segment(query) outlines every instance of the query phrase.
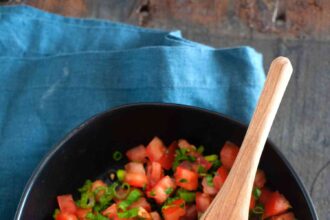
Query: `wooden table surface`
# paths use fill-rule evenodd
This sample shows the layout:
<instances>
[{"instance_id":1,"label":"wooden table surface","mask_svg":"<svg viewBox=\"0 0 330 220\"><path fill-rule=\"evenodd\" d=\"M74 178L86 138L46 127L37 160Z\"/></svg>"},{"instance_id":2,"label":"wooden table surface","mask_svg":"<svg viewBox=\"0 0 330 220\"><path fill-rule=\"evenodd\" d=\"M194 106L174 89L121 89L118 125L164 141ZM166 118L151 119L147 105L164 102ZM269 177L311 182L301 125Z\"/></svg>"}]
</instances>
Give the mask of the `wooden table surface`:
<instances>
[{"instance_id":1,"label":"wooden table surface","mask_svg":"<svg viewBox=\"0 0 330 220\"><path fill-rule=\"evenodd\" d=\"M266 70L274 57L281 55L288 56L292 61L294 68L294 73L274 124L270 137L282 150L302 179L314 200L319 216L321 220L330 219L330 77L330 1L324 0L158 0L18 0L14 0L4 3L6 0L0 0L0 4L16 4L25 3L52 12L75 17L87 17L107 19L148 27L152 27L168 29L180 29L187 38L217 47L227 47L241 45L251 45L264 54L264 63Z\"/></svg>"}]
</instances>

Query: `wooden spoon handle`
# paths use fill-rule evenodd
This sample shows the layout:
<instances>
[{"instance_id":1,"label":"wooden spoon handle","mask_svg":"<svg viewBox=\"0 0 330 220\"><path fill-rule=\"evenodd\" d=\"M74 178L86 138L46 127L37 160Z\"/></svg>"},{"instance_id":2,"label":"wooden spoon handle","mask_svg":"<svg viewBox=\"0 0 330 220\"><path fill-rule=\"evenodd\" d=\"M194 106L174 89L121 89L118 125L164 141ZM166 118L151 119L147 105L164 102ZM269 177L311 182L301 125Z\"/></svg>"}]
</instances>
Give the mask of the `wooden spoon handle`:
<instances>
[{"instance_id":1,"label":"wooden spoon handle","mask_svg":"<svg viewBox=\"0 0 330 220\"><path fill-rule=\"evenodd\" d=\"M290 61L284 57L277 57L272 63L269 70L266 81L257 106L240 149L239 153L227 179L219 192L209 207L201 218L203 220L213 220L217 219L222 220L248 220L249 208L254 179L261 155L268 135L283 96L292 73L292 67Z\"/></svg>"}]
</instances>

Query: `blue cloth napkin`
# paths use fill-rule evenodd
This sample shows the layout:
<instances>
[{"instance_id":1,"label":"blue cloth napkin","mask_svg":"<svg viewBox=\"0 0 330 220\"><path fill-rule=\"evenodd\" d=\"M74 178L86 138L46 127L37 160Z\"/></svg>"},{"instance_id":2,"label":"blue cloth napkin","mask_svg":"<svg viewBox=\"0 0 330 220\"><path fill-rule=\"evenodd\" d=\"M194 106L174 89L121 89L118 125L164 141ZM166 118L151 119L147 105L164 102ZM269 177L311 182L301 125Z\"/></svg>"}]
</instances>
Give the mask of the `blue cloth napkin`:
<instances>
[{"instance_id":1,"label":"blue cloth napkin","mask_svg":"<svg viewBox=\"0 0 330 220\"><path fill-rule=\"evenodd\" d=\"M51 14L26 6L14 6L10 7L0 7L0 159L0 219L12 219L24 186L35 167L45 153L69 131L91 116L118 105L141 102L165 102L178 103L202 107L220 112L245 123L249 121L264 82L265 77L262 66L262 56L252 48L248 47L217 49L186 40L181 35L179 31L171 32L141 28L107 21L67 18Z\"/></svg>"}]
</instances>

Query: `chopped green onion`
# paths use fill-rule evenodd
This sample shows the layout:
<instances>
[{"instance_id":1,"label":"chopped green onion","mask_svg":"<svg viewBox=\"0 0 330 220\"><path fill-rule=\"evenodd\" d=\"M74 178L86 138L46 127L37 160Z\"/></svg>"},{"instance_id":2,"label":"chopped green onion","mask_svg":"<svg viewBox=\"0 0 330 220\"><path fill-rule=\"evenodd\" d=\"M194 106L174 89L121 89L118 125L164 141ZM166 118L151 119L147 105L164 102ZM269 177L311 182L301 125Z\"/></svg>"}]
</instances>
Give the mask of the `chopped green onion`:
<instances>
[{"instance_id":1,"label":"chopped green onion","mask_svg":"<svg viewBox=\"0 0 330 220\"><path fill-rule=\"evenodd\" d=\"M56 208L53 214L53 218L56 219L57 215L61 212L60 211L57 207L57 210Z\"/></svg>"},{"instance_id":2,"label":"chopped green onion","mask_svg":"<svg viewBox=\"0 0 330 220\"><path fill-rule=\"evenodd\" d=\"M197 148L197 152L201 154L204 152L204 146L202 145Z\"/></svg>"},{"instance_id":3,"label":"chopped green onion","mask_svg":"<svg viewBox=\"0 0 330 220\"><path fill-rule=\"evenodd\" d=\"M205 167L204 167L200 165L199 164L197 171L199 174L204 173L206 173L206 171Z\"/></svg>"},{"instance_id":4,"label":"chopped green onion","mask_svg":"<svg viewBox=\"0 0 330 220\"><path fill-rule=\"evenodd\" d=\"M94 214L90 212L90 213L87 214L86 217L88 220L108 220L108 218L98 213L96 214Z\"/></svg>"},{"instance_id":5,"label":"chopped green onion","mask_svg":"<svg viewBox=\"0 0 330 220\"><path fill-rule=\"evenodd\" d=\"M79 207L84 208L92 208L95 204L95 198L93 193L89 191L90 192L87 192L81 193L81 197L76 203Z\"/></svg>"},{"instance_id":6,"label":"chopped green onion","mask_svg":"<svg viewBox=\"0 0 330 220\"><path fill-rule=\"evenodd\" d=\"M81 188L78 189L79 192L86 192L90 190L92 185L92 181L90 180L86 180L84 184Z\"/></svg>"},{"instance_id":7,"label":"chopped green onion","mask_svg":"<svg viewBox=\"0 0 330 220\"><path fill-rule=\"evenodd\" d=\"M166 189L165 192L168 196L169 195L173 192L173 188L171 187L170 187Z\"/></svg>"},{"instance_id":8,"label":"chopped green onion","mask_svg":"<svg viewBox=\"0 0 330 220\"><path fill-rule=\"evenodd\" d=\"M126 199L118 204L118 208L120 208L120 209L125 211L130 205L139 199L142 195L141 191L137 189L133 189L128 195Z\"/></svg>"},{"instance_id":9,"label":"chopped green onion","mask_svg":"<svg viewBox=\"0 0 330 220\"><path fill-rule=\"evenodd\" d=\"M113 158L116 162L117 161L121 160L123 156L121 152L117 151L116 150L113 154Z\"/></svg>"},{"instance_id":10,"label":"chopped green onion","mask_svg":"<svg viewBox=\"0 0 330 220\"><path fill-rule=\"evenodd\" d=\"M118 212L117 214L119 218L133 218L137 216L138 216L139 208L132 208L132 209L122 212Z\"/></svg>"},{"instance_id":11,"label":"chopped green onion","mask_svg":"<svg viewBox=\"0 0 330 220\"><path fill-rule=\"evenodd\" d=\"M253 195L257 201L260 197L261 195L261 190L256 187L253 189Z\"/></svg>"},{"instance_id":12,"label":"chopped green onion","mask_svg":"<svg viewBox=\"0 0 330 220\"><path fill-rule=\"evenodd\" d=\"M189 181L187 179L183 178L178 181L181 183L187 183Z\"/></svg>"},{"instance_id":13,"label":"chopped green onion","mask_svg":"<svg viewBox=\"0 0 330 220\"><path fill-rule=\"evenodd\" d=\"M212 175L207 175L205 176L207 185L213 187L214 186L213 179Z\"/></svg>"},{"instance_id":14,"label":"chopped green onion","mask_svg":"<svg viewBox=\"0 0 330 220\"><path fill-rule=\"evenodd\" d=\"M116 173L118 180L122 182L124 180L126 172L124 171L126 170L120 169L119 170L118 169Z\"/></svg>"},{"instance_id":15,"label":"chopped green onion","mask_svg":"<svg viewBox=\"0 0 330 220\"><path fill-rule=\"evenodd\" d=\"M214 154L210 155L204 157L206 161L207 160L209 162L213 162L217 160L218 159L218 155Z\"/></svg>"},{"instance_id":16,"label":"chopped green onion","mask_svg":"<svg viewBox=\"0 0 330 220\"><path fill-rule=\"evenodd\" d=\"M259 215L264 213L264 208L261 204L257 204L259 205L256 205L254 209L252 211L253 213Z\"/></svg>"},{"instance_id":17,"label":"chopped green onion","mask_svg":"<svg viewBox=\"0 0 330 220\"><path fill-rule=\"evenodd\" d=\"M151 195L152 197L156 195L153 189L150 193L150 197Z\"/></svg>"},{"instance_id":18,"label":"chopped green onion","mask_svg":"<svg viewBox=\"0 0 330 220\"><path fill-rule=\"evenodd\" d=\"M189 203L190 202L194 202L196 197L196 193L195 192L191 192L183 189L179 189L177 192L178 196L182 199Z\"/></svg>"},{"instance_id":19,"label":"chopped green onion","mask_svg":"<svg viewBox=\"0 0 330 220\"><path fill-rule=\"evenodd\" d=\"M216 170L222 165L221 161L217 159L218 160L213 161L212 164L212 169Z\"/></svg>"},{"instance_id":20,"label":"chopped green onion","mask_svg":"<svg viewBox=\"0 0 330 220\"><path fill-rule=\"evenodd\" d=\"M121 199L120 200L125 198L130 192L130 185L126 183L123 183L119 188L117 183L114 188L112 188L114 195L117 199Z\"/></svg>"}]
</instances>

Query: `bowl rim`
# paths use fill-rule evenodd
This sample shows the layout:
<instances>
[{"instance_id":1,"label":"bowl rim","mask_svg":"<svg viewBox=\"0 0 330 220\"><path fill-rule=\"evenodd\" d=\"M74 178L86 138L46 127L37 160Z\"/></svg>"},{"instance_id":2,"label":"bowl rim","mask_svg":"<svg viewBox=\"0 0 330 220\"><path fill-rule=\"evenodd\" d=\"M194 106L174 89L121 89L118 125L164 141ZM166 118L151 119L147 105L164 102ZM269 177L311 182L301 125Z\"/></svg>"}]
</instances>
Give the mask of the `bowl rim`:
<instances>
[{"instance_id":1,"label":"bowl rim","mask_svg":"<svg viewBox=\"0 0 330 220\"><path fill-rule=\"evenodd\" d=\"M126 109L140 107L158 107L175 108L186 109L194 111L198 111L220 117L232 123L241 128L247 129L247 125L244 124L224 114L203 108L184 104L169 103L147 102L140 102L142 103L125 104L113 107L101 112L94 115L88 118L83 122L79 125L71 130L58 142L52 146L40 161L38 165L35 168L25 186L16 209L14 220L20 220L28 197L31 191L33 185L39 175L48 162L57 151L71 138L83 129L93 123L97 119L109 114ZM281 159L293 177L296 181L301 190L303 195L306 199L307 204L314 220L319 220L316 210L311 197L306 189L304 184L290 163L276 145L267 137L267 141L275 152Z\"/></svg>"}]
</instances>

